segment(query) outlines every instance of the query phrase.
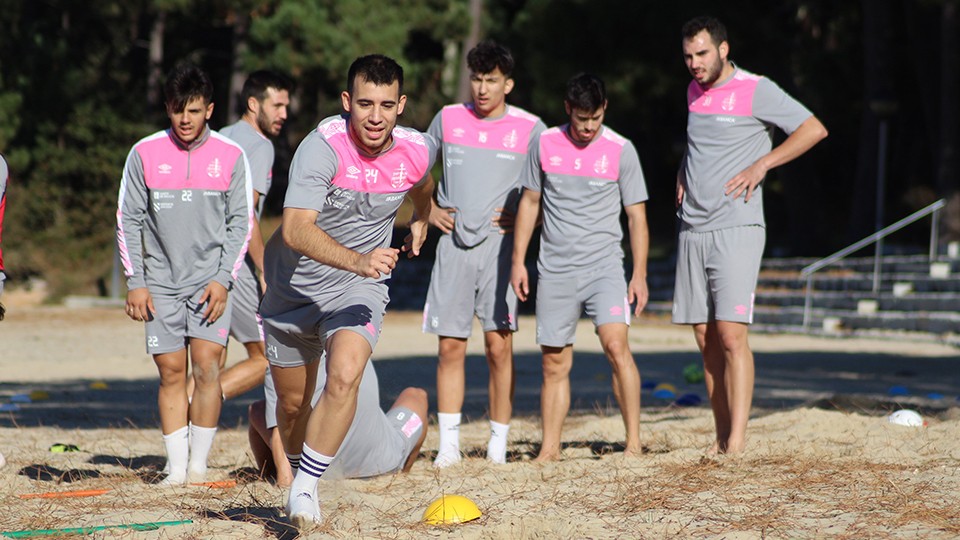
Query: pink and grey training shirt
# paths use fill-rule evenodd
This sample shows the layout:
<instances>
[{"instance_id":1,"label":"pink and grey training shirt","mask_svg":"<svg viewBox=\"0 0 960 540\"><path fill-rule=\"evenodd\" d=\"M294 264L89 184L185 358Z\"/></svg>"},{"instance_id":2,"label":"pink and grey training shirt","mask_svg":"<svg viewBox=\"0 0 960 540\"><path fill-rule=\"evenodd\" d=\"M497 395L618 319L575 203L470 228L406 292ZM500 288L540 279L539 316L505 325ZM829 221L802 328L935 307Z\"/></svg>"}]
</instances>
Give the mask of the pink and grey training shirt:
<instances>
[{"instance_id":1,"label":"pink and grey training shirt","mask_svg":"<svg viewBox=\"0 0 960 540\"><path fill-rule=\"evenodd\" d=\"M587 146L574 142L568 134L568 125L547 129L539 136L539 143L530 153L522 178L523 188L541 193L543 219L538 267L541 276L573 276L607 265L621 265L624 254L621 244L623 235L619 219L621 208L647 201L648 196L643 173L635 147L630 141L605 125Z\"/></svg>"},{"instance_id":2,"label":"pink and grey training shirt","mask_svg":"<svg viewBox=\"0 0 960 540\"><path fill-rule=\"evenodd\" d=\"M745 203L743 193L736 199L724 193L724 184L771 150L774 126L790 134L812 116L811 112L767 78L736 68L734 74L727 80L705 89L692 80L687 91L688 112L687 149L681 168L681 177L685 190L683 201L678 213L686 231L702 232L744 225L765 225L762 206L762 182L754 191L749 202Z\"/></svg>"},{"instance_id":3,"label":"pink and grey training shirt","mask_svg":"<svg viewBox=\"0 0 960 540\"><path fill-rule=\"evenodd\" d=\"M393 145L385 152L372 157L360 152L349 136L348 119L345 115L326 118L301 143L292 160L284 207L317 210L316 226L344 247L362 253L390 245L396 214L407 192L426 179L438 147L434 138L412 129L398 126L393 129ZM268 242L265 251L265 272L268 285L264 303L275 314L282 303L305 304L348 288L353 284L369 279L350 272L322 264L291 249L285 245L278 230Z\"/></svg>"},{"instance_id":4,"label":"pink and grey training shirt","mask_svg":"<svg viewBox=\"0 0 960 540\"><path fill-rule=\"evenodd\" d=\"M501 207L515 213L519 196L519 176L530 148L536 144L537 137L546 127L538 117L518 107L508 105L505 114L496 118L484 118L475 114L473 103L448 105L435 116L428 130L429 134L442 141L443 177L438 190L438 202L441 207L456 209L453 239L459 247L472 247L481 243L490 235L500 235L499 229L491 221L497 207Z\"/></svg>"},{"instance_id":5,"label":"pink and grey training shirt","mask_svg":"<svg viewBox=\"0 0 960 540\"><path fill-rule=\"evenodd\" d=\"M2 253L2 239L3 221L6 203L6 190L9 173L7 165L3 157L0 155L0 280L5 279L3 258Z\"/></svg>"},{"instance_id":6,"label":"pink and grey training shirt","mask_svg":"<svg viewBox=\"0 0 960 540\"><path fill-rule=\"evenodd\" d=\"M128 155L119 190L117 218L117 241L129 289L148 287L152 294L173 295L192 292L214 280L229 289L243 261L247 246L253 217L251 180L243 151L235 142L207 128L201 136L185 148L168 130L158 132L137 142Z\"/></svg>"}]
</instances>

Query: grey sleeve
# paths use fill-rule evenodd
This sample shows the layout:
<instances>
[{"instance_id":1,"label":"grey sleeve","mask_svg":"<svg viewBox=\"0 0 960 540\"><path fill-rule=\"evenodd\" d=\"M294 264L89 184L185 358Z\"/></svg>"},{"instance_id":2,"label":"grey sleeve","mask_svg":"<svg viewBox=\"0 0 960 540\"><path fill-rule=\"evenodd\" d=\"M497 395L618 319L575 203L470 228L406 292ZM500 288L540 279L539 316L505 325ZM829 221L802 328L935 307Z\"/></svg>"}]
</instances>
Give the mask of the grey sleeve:
<instances>
[{"instance_id":1,"label":"grey sleeve","mask_svg":"<svg viewBox=\"0 0 960 540\"><path fill-rule=\"evenodd\" d=\"M229 290L244 260L250 238L252 221L254 216L252 201L252 183L249 166L246 155L242 154L235 164L229 189L227 194L226 209L226 236L223 246L218 273L214 279Z\"/></svg>"},{"instance_id":2,"label":"grey sleeve","mask_svg":"<svg viewBox=\"0 0 960 540\"><path fill-rule=\"evenodd\" d=\"M434 152L435 157L438 157L442 149L443 132L442 125L442 110L435 115L428 128L426 135L432 136L437 142L435 151Z\"/></svg>"},{"instance_id":3,"label":"grey sleeve","mask_svg":"<svg viewBox=\"0 0 960 540\"><path fill-rule=\"evenodd\" d=\"M323 207L337 169L338 161L335 150L315 131L305 139L297 150L292 161L288 177L289 181L284 203L284 208L297 208L314 210L320 212Z\"/></svg>"},{"instance_id":4,"label":"grey sleeve","mask_svg":"<svg viewBox=\"0 0 960 540\"><path fill-rule=\"evenodd\" d=\"M781 129L789 135L794 131L805 121L813 115L808 109L784 91L775 83L764 77L759 80L754 95L752 112L754 117L765 123L775 125Z\"/></svg>"},{"instance_id":5,"label":"grey sleeve","mask_svg":"<svg viewBox=\"0 0 960 540\"><path fill-rule=\"evenodd\" d=\"M148 197L143 170L143 163L135 147L128 155L121 180L118 198L117 223L117 245L127 281L128 290L146 287L143 264L142 230L147 211Z\"/></svg>"},{"instance_id":6,"label":"grey sleeve","mask_svg":"<svg viewBox=\"0 0 960 540\"><path fill-rule=\"evenodd\" d=\"M522 188L537 192L541 192L542 187L542 172L540 158L540 146L539 142L540 134L538 133L534 136L532 133L529 145L529 150L526 157L526 161L521 171L520 182Z\"/></svg>"},{"instance_id":7,"label":"grey sleeve","mask_svg":"<svg viewBox=\"0 0 960 540\"><path fill-rule=\"evenodd\" d=\"M642 169L637 152L633 144L628 141L624 146L621 152L619 178L618 182L623 206L628 206L644 202L648 199L648 194Z\"/></svg>"},{"instance_id":8,"label":"grey sleeve","mask_svg":"<svg viewBox=\"0 0 960 540\"><path fill-rule=\"evenodd\" d=\"M250 173L252 184L252 189L265 196L268 190L268 181L274 161L274 149L272 143L267 142L264 144L258 145L252 153L248 154L248 162L250 166Z\"/></svg>"}]
</instances>

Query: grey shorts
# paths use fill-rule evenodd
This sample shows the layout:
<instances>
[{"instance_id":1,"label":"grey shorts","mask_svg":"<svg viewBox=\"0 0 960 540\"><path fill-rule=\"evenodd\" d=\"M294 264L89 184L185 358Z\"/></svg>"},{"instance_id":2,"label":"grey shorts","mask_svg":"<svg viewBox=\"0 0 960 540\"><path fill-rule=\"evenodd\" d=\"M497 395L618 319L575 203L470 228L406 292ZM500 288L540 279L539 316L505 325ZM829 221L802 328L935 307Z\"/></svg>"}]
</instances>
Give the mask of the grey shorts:
<instances>
[{"instance_id":1,"label":"grey shorts","mask_svg":"<svg viewBox=\"0 0 960 540\"><path fill-rule=\"evenodd\" d=\"M227 344L231 315L231 305L229 298L223 315L212 324L203 318L203 313L207 307L206 303L198 304L206 286L191 294L174 295L176 296L151 294L156 313L145 323L146 345L147 353L153 355L174 352L186 347L190 338L202 339L223 345Z\"/></svg>"},{"instance_id":2,"label":"grey shorts","mask_svg":"<svg viewBox=\"0 0 960 540\"><path fill-rule=\"evenodd\" d=\"M510 276L513 239L512 235L490 236L480 244L471 248L461 248L454 243L451 235L445 235L440 239L423 314L423 331L447 337L467 338L471 335L473 316L477 317L484 332L502 330L517 331L517 298L510 284Z\"/></svg>"},{"instance_id":3,"label":"grey shorts","mask_svg":"<svg viewBox=\"0 0 960 540\"><path fill-rule=\"evenodd\" d=\"M705 232L681 231L679 238L672 321L677 324L701 324L716 320L752 324L755 292L765 241L765 230L761 225L735 227Z\"/></svg>"},{"instance_id":4,"label":"grey shorts","mask_svg":"<svg viewBox=\"0 0 960 540\"><path fill-rule=\"evenodd\" d=\"M262 322L259 313L259 305L262 294L258 278L251 273L246 260L230 292L230 299L233 304L230 331L230 335L242 343L260 342L264 340Z\"/></svg>"},{"instance_id":5,"label":"grey shorts","mask_svg":"<svg viewBox=\"0 0 960 540\"><path fill-rule=\"evenodd\" d=\"M596 327L611 323L619 323L630 324L630 307L627 297L627 285L620 265L595 270L578 276L567 277L539 276L536 301L537 344L552 347L563 347L574 343L577 323L582 313L586 313Z\"/></svg>"},{"instance_id":6,"label":"grey shorts","mask_svg":"<svg viewBox=\"0 0 960 540\"><path fill-rule=\"evenodd\" d=\"M276 312L264 310L263 324L265 333L265 348L268 361L273 365L288 367L301 366L321 358L328 338L338 331L345 330L353 331L366 339L373 351L379 338L386 306L389 301L387 285L382 282L364 281L351 286L349 290L332 293L314 303L298 305L289 310Z\"/></svg>"}]
</instances>

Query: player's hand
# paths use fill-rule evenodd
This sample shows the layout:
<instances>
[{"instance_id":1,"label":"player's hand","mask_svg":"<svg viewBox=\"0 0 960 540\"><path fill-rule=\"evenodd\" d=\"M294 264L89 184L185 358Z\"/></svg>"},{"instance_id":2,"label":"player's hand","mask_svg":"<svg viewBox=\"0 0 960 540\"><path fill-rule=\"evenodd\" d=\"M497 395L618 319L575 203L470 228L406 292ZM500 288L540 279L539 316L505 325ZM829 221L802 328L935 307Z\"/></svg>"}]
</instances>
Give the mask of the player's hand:
<instances>
[{"instance_id":1,"label":"player's hand","mask_svg":"<svg viewBox=\"0 0 960 540\"><path fill-rule=\"evenodd\" d=\"M491 218L493 223L500 228L500 233L505 234L513 232L515 221L515 213L508 210L502 207L499 207L495 209L496 214Z\"/></svg>"},{"instance_id":2,"label":"player's hand","mask_svg":"<svg viewBox=\"0 0 960 540\"><path fill-rule=\"evenodd\" d=\"M742 171L724 185L725 195L732 195L734 199L738 198L745 192L745 202L749 201L755 188L764 178L767 171L765 167L758 161Z\"/></svg>"},{"instance_id":3,"label":"player's hand","mask_svg":"<svg viewBox=\"0 0 960 540\"><path fill-rule=\"evenodd\" d=\"M127 316L136 321L144 321L152 319L152 316L156 311L153 304L151 295L146 287L142 287L128 291L126 300L125 309Z\"/></svg>"},{"instance_id":4,"label":"player's hand","mask_svg":"<svg viewBox=\"0 0 960 540\"><path fill-rule=\"evenodd\" d=\"M266 294L267 286L264 275L262 273L258 277L260 288L261 297Z\"/></svg>"},{"instance_id":5,"label":"player's hand","mask_svg":"<svg viewBox=\"0 0 960 540\"><path fill-rule=\"evenodd\" d=\"M676 188L675 203L675 208L678 209L682 206L682 204L685 192L684 187L679 174L677 176Z\"/></svg>"},{"instance_id":6,"label":"player's hand","mask_svg":"<svg viewBox=\"0 0 960 540\"><path fill-rule=\"evenodd\" d=\"M632 305L635 303L634 316L639 316L647 304L649 297L648 287L645 278L635 277L630 282L628 285L628 303Z\"/></svg>"},{"instance_id":7,"label":"player's hand","mask_svg":"<svg viewBox=\"0 0 960 540\"><path fill-rule=\"evenodd\" d=\"M513 264L511 271L511 285L517 297L521 301L526 301L529 294L529 279L526 267L522 264Z\"/></svg>"},{"instance_id":8,"label":"player's hand","mask_svg":"<svg viewBox=\"0 0 960 540\"><path fill-rule=\"evenodd\" d=\"M421 248L427 237L429 225L427 221L421 220L414 220L409 223L410 233L404 238L404 244L400 250L407 253L407 259L412 258L419 255Z\"/></svg>"},{"instance_id":9,"label":"player's hand","mask_svg":"<svg viewBox=\"0 0 960 540\"><path fill-rule=\"evenodd\" d=\"M228 291L223 285L213 280L207 287L199 300L199 305L208 304L203 313L203 318L209 325L214 323L226 312Z\"/></svg>"},{"instance_id":10,"label":"player's hand","mask_svg":"<svg viewBox=\"0 0 960 540\"><path fill-rule=\"evenodd\" d=\"M443 233L448 234L452 232L455 222L454 215L457 210L450 208L440 208L435 202L431 201L431 206L429 218L428 217L429 224L441 230Z\"/></svg>"},{"instance_id":11,"label":"player's hand","mask_svg":"<svg viewBox=\"0 0 960 540\"><path fill-rule=\"evenodd\" d=\"M392 248L376 248L371 252L361 255L354 269L354 273L363 277L376 278L390 274L395 267L399 256L399 250Z\"/></svg>"}]
</instances>

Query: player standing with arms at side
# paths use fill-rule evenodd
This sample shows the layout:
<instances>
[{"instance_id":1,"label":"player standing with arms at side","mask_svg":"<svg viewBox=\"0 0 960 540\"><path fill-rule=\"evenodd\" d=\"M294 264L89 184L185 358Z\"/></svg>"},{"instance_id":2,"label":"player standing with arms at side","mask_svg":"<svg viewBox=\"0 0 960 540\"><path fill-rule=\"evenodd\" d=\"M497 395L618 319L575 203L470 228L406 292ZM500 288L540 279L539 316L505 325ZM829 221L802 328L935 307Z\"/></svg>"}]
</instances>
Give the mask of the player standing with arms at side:
<instances>
[{"instance_id":1,"label":"player standing with arms at side","mask_svg":"<svg viewBox=\"0 0 960 540\"><path fill-rule=\"evenodd\" d=\"M433 206L430 222L444 233L440 240L425 307L423 330L439 335L439 360L437 374L440 444L435 466L444 467L460 461L459 430L465 390L465 355L474 315L480 320L490 374L488 387L491 433L486 456L495 463L505 463L509 422L512 414L513 382L512 334L517 328L517 299L509 283L513 236L513 220L519 195L519 178L528 150L545 127L538 117L506 103L506 96L512 91L514 60L509 50L491 41L483 41L468 53L467 61L471 74L472 102L445 106L434 118L427 132L442 142L443 178L438 191L438 205Z\"/></svg>"},{"instance_id":2,"label":"player standing with arms at side","mask_svg":"<svg viewBox=\"0 0 960 540\"><path fill-rule=\"evenodd\" d=\"M603 124L607 105L604 82L594 75L581 73L568 80L564 104L570 123L546 130L529 156L522 180L524 189L517 216L510 282L522 302L529 296L529 280L524 260L539 213L544 214L538 263L539 278L536 302L537 340L543 352L543 381L541 400L543 439L537 462L561 459L561 429L570 406L570 375L577 322L583 310L592 319L612 371L612 389L619 405L626 430L625 455L640 455L640 375L628 345L628 329L631 318L631 304L635 303L634 313L639 316L648 301L646 270L649 242L645 206L648 196L638 155L632 143ZM624 279L620 207L627 215L633 270L628 284Z\"/></svg>"},{"instance_id":3,"label":"player standing with arms at side","mask_svg":"<svg viewBox=\"0 0 960 540\"><path fill-rule=\"evenodd\" d=\"M748 343L748 325L752 323L754 296L765 240L765 225L762 206L762 182L767 172L798 157L828 135L826 129L812 113L768 79L745 71L730 62L726 28L712 17L698 17L687 22L682 29L682 47L685 64L693 79L688 87L687 149L677 177L676 203L681 224L672 322L691 325L704 362L705 381L715 420L716 439L709 453L738 453L744 449L746 429L751 406L754 382L754 359ZM778 147L772 148L773 127L778 127L789 135Z\"/></svg>"},{"instance_id":4,"label":"player standing with arms at side","mask_svg":"<svg viewBox=\"0 0 960 540\"><path fill-rule=\"evenodd\" d=\"M356 414L361 377L378 339L388 296L386 281L397 262L399 251L389 246L396 214L406 194L412 198L416 214L403 249L410 256L418 255L427 231L433 187L428 174L437 150L434 138L395 124L407 101L402 92L403 70L395 61L382 55L367 55L355 60L348 71L347 90L340 95L345 114L325 119L299 145L291 165L282 226L267 243L265 254L267 290L260 308L266 334L266 351L278 397L277 411L280 433L295 473L286 510L293 523L300 527L322 521L315 491L320 476L333 463ZM396 446L412 447L423 435L425 419L416 412L417 404L398 402L400 409L393 417L399 428L379 447L385 452ZM326 384L312 413L309 400L317 381L317 367L322 354L326 355Z\"/></svg>"},{"instance_id":5,"label":"player standing with arms at side","mask_svg":"<svg viewBox=\"0 0 960 540\"><path fill-rule=\"evenodd\" d=\"M207 75L196 66L180 65L169 74L164 87L166 110L172 127L142 139L131 149L126 162L118 196L117 229L118 246L127 278L126 314L133 320L145 322L147 352L152 355L160 373L159 410L170 472L162 483L179 484L203 480L221 408L219 361L228 337L230 312L227 294L243 262L253 215L251 182L242 148L207 127L213 109L213 87ZM190 402L186 393L188 350L196 385Z\"/></svg>"}]
</instances>

